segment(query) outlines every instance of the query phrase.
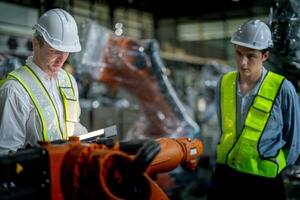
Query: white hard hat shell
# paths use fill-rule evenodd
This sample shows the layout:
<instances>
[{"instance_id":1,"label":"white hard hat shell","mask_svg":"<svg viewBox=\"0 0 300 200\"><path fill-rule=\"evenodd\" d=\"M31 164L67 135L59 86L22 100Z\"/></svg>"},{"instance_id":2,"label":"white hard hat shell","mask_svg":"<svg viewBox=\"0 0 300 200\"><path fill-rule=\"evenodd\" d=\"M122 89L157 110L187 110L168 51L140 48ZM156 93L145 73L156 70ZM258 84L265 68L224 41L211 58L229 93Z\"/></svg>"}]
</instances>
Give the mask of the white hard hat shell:
<instances>
[{"instance_id":1,"label":"white hard hat shell","mask_svg":"<svg viewBox=\"0 0 300 200\"><path fill-rule=\"evenodd\" d=\"M272 47L273 43L272 40L271 32L269 28L266 24L259 20L250 20L242 25L233 35L230 41L234 44L242 46L249 48L260 50L266 49L270 47Z\"/></svg>"},{"instance_id":2,"label":"white hard hat shell","mask_svg":"<svg viewBox=\"0 0 300 200\"><path fill-rule=\"evenodd\" d=\"M32 28L41 34L46 42L52 47L57 50L64 52L77 52L81 51L81 47L78 35L77 25L73 17L67 12L65 10L56 8L57 9L52 9L43 14L39 19L37 24Z\"/></svg>"}]
</instances>

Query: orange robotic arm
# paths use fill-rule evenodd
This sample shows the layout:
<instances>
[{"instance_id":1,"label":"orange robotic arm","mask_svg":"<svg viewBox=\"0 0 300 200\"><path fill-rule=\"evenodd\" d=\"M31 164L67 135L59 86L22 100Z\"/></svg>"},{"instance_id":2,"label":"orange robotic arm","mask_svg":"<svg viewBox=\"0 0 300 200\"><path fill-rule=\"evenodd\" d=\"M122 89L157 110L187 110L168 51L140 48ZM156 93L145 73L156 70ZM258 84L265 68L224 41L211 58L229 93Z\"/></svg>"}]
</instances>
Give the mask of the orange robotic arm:
<instances>
[{"instance_id":1,"label":"orange robotic arm","mask_svg":"<svg viewBox=\"0 0 300 200\"><path fill-rule=\"evenodd\" d=\"M192 140L189 138L162 138L157 140L160 144L161 150L151 163L148 168L146 172L149 174L158 173L168 172L174 169L179 165L188 170L195 170L197 165L198 160L202 154L203 147L201 141L197 139Z\"/></svg>"},{"instance_id":2,"label":"orange robotic arm","mask_svg":"<svg viewBox=\"0 0 300 200\"><path fill-rule=\"evenodd\" d=\"M135 156L130 156L123 151L119 150L123 148L119 144L110 149L104 145L90 144L82 144L78 141L74 141L69 144L68 151L63 153L65 155L62 163L57 165L58 157L58 148L52 145L46 146L50 156L50 164L54 167L51 171L61 171L62 173L57 173L53 174L52 180L57 180L57 183L52 184L53 188L52 195L57 195L62 194L70 199L99 199L99 197L111 200L134 199L157 200L155 199L168 200L168 198L158 185L147 175L153 175L151 174L171 171L180 165L189 170L195 170L198 158L202 155L202 144L198 139L193 140L186 138L161 138L154 141L146 142L141 146ZM60 199L55 196L51 199Z\"/></svg>"},{"instance_id":3,"label":"orange robotic arm","mask_svg":"<svg viewBox=\"0 0 300 200\"><path fill-rule=\"evenodd\" d=\"M198 140L191 140L187 138L172 139L170 138L163 138L155 140L149 140L142 144L134 156L130 155L122 150L122 145L118 144L111 148L103 144L90 143L81 143L77 137L72 137L69 141L62 144L56 144L42 143L41 147L24 150L17 152L13 157L12 155L0 157L0 183L9 183L14 182L15 186L4 191L0 191L0 198L13 193L16 196L20 195L23 199L25 192L17 192L23 190L29 193L25 188L31 188L32 194L28 194L30 198L56 200L82 200L86 199L93 200L99 199L116 200L130 199L149 200L168 200L169 198L149 175L157 173L170 171L175 168L180 164L187 169L194 169L198 159L202 151L202 143Z\"/></svg>"}]
</instances>

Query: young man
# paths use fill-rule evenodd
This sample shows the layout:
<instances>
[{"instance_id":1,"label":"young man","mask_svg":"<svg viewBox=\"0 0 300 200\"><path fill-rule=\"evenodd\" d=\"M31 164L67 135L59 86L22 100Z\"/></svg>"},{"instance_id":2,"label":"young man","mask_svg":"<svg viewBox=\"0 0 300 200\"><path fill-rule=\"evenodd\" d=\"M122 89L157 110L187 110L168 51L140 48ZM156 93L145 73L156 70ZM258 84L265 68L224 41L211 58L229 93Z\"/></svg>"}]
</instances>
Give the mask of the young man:
<instances>
[{"instance_id":1,"label":"young man","mask_svg":"<svg viewBox=\"0 0 300 200\"><path fill-rule=\"evenodd\" d=\"M52 9L43 14L33 28L35 32L32 42L34 55L26 60L26 65L10 73L6 79L1 85L0 90L0 154L4 154L10 151L15 151L28 145L35 145L39 140L50 141L65 139L72 135L85 133L88 131L79 122L80 110L78 98L78 89L75 80L72 76L61 68L68 57L70 52L78 52L81 50L76 23L73 17L67 12L61 9Z\"/></svg>"},{"instance_id":2,"label":"young man","mask_svg":"<svg viewBox=\"0 0 300 200\"><path fill-rule=\"evenodd\" d=\"M282 181L281 174L285 167L294 164L298 157L300 150L299 136L300 129L299 125L300 115L298 97L292 84L282 76L266 70L263 66L263 62L267 60L269 56L269 49L272 45L271 33L269 27L259 20L250 20L242 25L238 31L233 35L231 41L235 46L235 51L237 68L237 72L230 72L226 74L220 79L217 90L217 108L221 134L217 149L217 164L212 177L212 186L207 199L259 199L265 197L269 199L286 199L285 195L284 186Z\"/></svg>"}]
</instances>

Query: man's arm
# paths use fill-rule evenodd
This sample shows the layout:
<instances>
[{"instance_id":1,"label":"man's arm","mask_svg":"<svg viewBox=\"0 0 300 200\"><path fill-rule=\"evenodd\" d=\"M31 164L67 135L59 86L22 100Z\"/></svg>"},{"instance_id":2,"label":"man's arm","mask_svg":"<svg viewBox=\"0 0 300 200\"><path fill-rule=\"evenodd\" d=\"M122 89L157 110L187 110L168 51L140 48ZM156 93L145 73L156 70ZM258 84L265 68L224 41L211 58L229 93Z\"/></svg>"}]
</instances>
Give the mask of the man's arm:
<instances>
[{"instance_id":1,"label":"man's arm","mask_svg":"<svg viewBox=\"0 0 300 200\"><path fill-rule=\"evenodd\" d=\"M283 127L283 138L286 142L286 146L284 147L288 150L287 159L287 165L291 165L295 163L300 153L300 111L299 98L296 92L294 87L289 81L285 80L282 86L282 90L283 97L282 95Z\"/></svg>"},{"instance_id":2,"label":"man's arm","mask_svg":"<svg viewBox=\"0 0 300 200\"><path fill-rule=\"evenodd\" d=\"M26 133L26 122L30 111L29 106L23 103L27 99L22 92L21 88L16 87L18 83L13 80L8 80L0 89L0 154L5 154L11 151L15 151L23 147L25 143Z\"/></svg>"}]
</instances>

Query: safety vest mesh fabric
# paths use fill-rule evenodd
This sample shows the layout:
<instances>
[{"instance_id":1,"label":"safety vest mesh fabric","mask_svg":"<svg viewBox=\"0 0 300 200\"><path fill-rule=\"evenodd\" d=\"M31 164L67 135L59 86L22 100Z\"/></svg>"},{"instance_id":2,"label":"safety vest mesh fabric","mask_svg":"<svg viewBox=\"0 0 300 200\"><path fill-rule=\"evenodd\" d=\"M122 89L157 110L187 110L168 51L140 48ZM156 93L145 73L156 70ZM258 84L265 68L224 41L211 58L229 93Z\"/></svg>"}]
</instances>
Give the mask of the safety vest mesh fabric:
<instances>
[{"instance_id":1,"label":"safety vest mesh fabric","mask_svg":"<svg viewBox=\"0 0 300 200\"><path fill-rule=\"evenodd\" d=\"M27 66L24 66L10 73L7 78L9 79L12 78L18 81L23 87L29 95L32 101L36 108L38 113L41 120L42 129L41 138L46 141L52 141L62 139L68 139L69 135L73 135L73 132L69 132L67 127L67 123L65 123L65 127L60 126L59 120L58 113L50 96L42 83L33 71ZM70 121L70 119L66 117L73 113L76 113L74 118L78 116L77 111L77 106L74 112L74 106L69 106L68 100L65 97L67 96L69 99L76 100L75 94L73 89L72 90L73 93L68 96L60 90L60 91L64 105L65 117L65 122ZM58 74L58 84L62 84L63 88L73 88L72 84L70 78L64 70L60 70ZM60 89L61 85L58 85ZM63 127L65 131L62 130ZM71 122L74 124L74 121Z\"/></svg>"},{"instance_id":2,"label":"safety vest mesh fabric","mask_svg":"<svg viewBox=\"0 0 300 200\"><path fill-rule=\"evenodd\" d=\"M260 88L247 114L242 132L239 138L236 138L236 95L237 73L235 72L231 72L223 76L221 83L221 112L222 134L220 142L218 145L217 163L226 164L238 171L250 174L266 177L275 177L285 168L286 164L285 156L282 150L279 150L276 156L269 158L263 158L259 155L258 148L258 144L262 134L269 119L272 108L283 81L284 77L274 73L268 72L260 87ZM235 100L231 100L228 98L234 98ZM234 88L230 85L234 84ZM228 121L232 121L229 124Z\"/></svg>"}]
</instances>

